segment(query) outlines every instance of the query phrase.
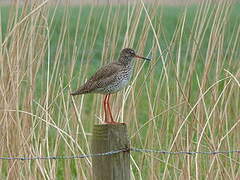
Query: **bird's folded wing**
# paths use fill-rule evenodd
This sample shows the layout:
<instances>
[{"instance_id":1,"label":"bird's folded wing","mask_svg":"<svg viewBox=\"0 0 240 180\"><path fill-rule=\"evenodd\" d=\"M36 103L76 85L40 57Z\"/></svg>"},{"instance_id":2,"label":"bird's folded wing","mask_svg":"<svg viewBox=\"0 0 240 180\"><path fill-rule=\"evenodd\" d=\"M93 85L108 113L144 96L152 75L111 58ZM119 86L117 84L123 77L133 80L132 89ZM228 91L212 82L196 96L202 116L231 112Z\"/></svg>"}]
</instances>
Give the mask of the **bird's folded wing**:
<instances>
[{"instance_id":1,"label":"bird's folded wing","mask_svg":"<svg viewBox=\"0 0 240 180\"><path fill-rule=\"evenodd\" d=\"M107 65L99 69L89 80L96 81L103 80L115 74L121 69L121 65L117 63L114 62L114 63L107 64Z\"/></svg>"},{"instance_id":2,"label":"bird's folded wing","mask_svg":"<svg viewBox=\"0 0 240 180\"><path fill-rule=\"evenodd\" d=\"M89 93L99 88L103 88L107 86L113 82L115 80L116 76L115 76L117 72L121 70L121 65L116 62L117 63L113 62L115 63L111 63L99 69L86 83L79 88L76 92L72 93L72 95L82 94Z\"/></svg>"},{"instance_id":3,"label":"bird's folded wing","mask_svg":"<svg viewBox=\"0 0 240 180\"><path fill-rule=\"evenodd\" d=\"M112 83L112 81L115 81L116 74L120 71L121 67L119 64L115 63L111 63L103 67L96 72L86 83L87 84L91 83L91 89L99 88L103 88L108 85Z\"/></svg>"}]
</instances>

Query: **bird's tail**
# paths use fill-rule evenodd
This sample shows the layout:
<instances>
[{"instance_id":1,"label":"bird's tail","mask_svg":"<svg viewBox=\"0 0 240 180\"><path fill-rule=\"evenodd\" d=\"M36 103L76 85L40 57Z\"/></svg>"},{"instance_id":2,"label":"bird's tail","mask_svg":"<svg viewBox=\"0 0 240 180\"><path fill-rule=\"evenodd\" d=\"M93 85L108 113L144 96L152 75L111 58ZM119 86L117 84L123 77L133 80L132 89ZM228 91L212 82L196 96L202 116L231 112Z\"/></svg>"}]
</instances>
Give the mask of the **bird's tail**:
<instances>
[{"instance_id":1,"label":"bird's tail","mask_svg":"<svg viewBox=\"0 0 240 180\"><path fill-rule=\"evenodd\" d=\"M81 88L69 94L73 96L80 95L88 93L87 91Z\"/></svg>"},{"instance_id":2,"label":"bird's tail","mask_svg":"<svg viewBox=\"0 0 240 180\"><path fill-rule=\"evenodd\" d=\"M70 93L70 95L74 96L79 94L75 92L71 92L73 93Z\"/></svg>"},{"instance_id":3,"label":"bird's tail","mask_svg":"<svg viewBox=\"0 0 240 180\"><path fill-rule=\"evenodd\" d=\"M76 91L71 93L70 94L70 95L75 96L75 95L79 95L84 94L79 90Z\"/></svg>"}]
</instances>

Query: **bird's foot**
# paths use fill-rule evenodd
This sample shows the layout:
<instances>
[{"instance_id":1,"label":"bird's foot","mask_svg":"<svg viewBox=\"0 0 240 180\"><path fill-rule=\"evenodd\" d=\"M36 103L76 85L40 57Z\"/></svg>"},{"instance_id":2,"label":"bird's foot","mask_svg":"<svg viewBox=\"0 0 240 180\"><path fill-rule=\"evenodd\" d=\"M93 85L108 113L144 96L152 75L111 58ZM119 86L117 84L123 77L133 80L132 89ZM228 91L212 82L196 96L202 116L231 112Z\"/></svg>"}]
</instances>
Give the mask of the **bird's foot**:
<instances>
[{"instance_id":1,"label":"bird's foot","mask_svg":"<svg viewBox=\"0 0 240 180\"><path fill-rule=\"evenodd\" d=\"M106 121L103 123L108 124L124 124L126 123L122 123L114 121Z\"/></svg>"}]
</instances>

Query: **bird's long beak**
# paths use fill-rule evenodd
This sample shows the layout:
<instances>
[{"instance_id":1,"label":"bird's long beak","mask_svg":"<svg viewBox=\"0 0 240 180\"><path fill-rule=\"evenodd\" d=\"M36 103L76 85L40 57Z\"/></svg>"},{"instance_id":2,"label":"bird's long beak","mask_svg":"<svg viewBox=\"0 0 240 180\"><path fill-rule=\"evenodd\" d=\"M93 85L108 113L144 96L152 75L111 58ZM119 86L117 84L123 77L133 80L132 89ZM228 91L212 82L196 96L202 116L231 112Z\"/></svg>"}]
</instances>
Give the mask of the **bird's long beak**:
<instances>
[{"instance_id":1,"label":"bird's long beak","mask_svg":"<svg viewBox=\"0 0 240 180\"><path fill-rule=\"evenodd\" d=\"M134 56L137 58L138 58L150 61L152 60L149 58L144 57L136 55Z\"/></svg>"}]
</instances>

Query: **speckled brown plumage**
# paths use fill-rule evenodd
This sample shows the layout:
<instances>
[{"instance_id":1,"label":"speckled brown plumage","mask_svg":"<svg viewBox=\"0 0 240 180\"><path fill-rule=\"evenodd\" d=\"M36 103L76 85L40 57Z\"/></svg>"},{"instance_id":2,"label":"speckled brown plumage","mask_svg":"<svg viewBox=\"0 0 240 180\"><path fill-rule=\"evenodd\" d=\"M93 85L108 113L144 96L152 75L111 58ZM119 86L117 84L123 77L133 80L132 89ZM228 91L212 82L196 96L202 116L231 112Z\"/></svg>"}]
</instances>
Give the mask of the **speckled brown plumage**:
<instances>
[{"instance_id":1,"label":"speckled brown plumage","mask_svg":"<svg viewBox=\"0 0 240 180\"><path fill-rule=\"evenodd\" d=\"M76 91L70 94L73 95L77 95L89 93L95 93L108 94L112 92L108 91L107 92L107 87L117 81L121 81L120 79L118 80L117 76L126 69L128 69L124 65L118 62L114 62L109 64L101 68L84 84Z\"/></svg>"},{"instance_id":2,"label":"speckled brown plumage","mask_svg":"<svg viewBox=\"0 0 240 180\"><path fill-rule=\"evenodd\" d=\"M122 50L118 61L108 64L101 68L84 84L77 90L70 95L74 95L72 96L83 94L91 93L95 93L106 94L106 96L104 100L105 122L107 123L114 123L112 115L110 110L109 101L110 94L115 93L124 88L129 82L131 78L133 68L132 61L134 57L143 59L150 60L150 59L139 56L135 54L134 50L133 50L129 48L126 48ZM107 119L107 114L106 107L107 107L110 114L111 120L110 122Z\"/></svg>"}]
</instances>

